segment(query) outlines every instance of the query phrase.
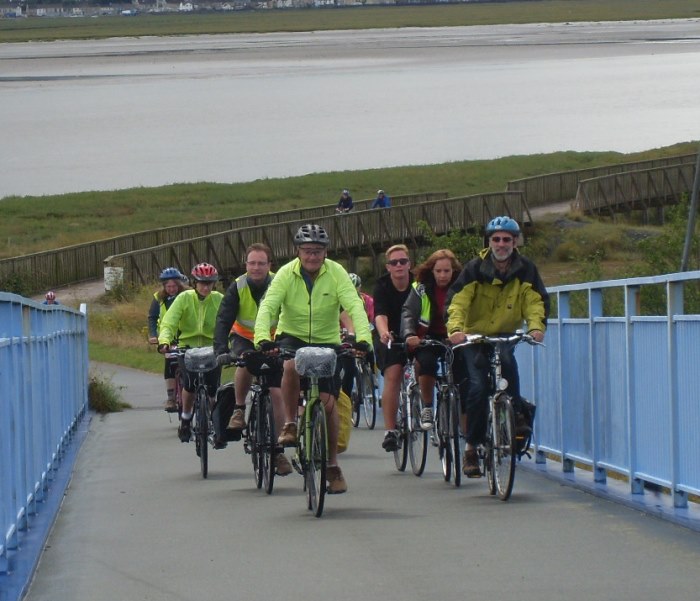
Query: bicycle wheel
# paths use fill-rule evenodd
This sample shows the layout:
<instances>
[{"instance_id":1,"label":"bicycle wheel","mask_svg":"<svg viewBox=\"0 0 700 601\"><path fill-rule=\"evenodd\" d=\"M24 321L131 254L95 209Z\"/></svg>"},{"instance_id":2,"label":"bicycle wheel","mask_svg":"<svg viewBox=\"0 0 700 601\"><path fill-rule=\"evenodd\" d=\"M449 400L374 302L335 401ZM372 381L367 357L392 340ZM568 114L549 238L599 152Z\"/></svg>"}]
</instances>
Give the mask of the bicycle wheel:
<instances>
[{"instance_id":1,"label":"bicycle wheel","mask_svg":"<svg viewBox=\"0 0 700 601\"><path fill-rule=\"evenodd\" d=\"M371 368L366 362L363 362L361 371L362 391L362 400L364 411L365 421L369 430L374 429L376 423L377 407L377 402L374 378Z\"/></svg>"},{"instance_id":2,"label":"bicycle wheel","mask_svg":"<svg viewBox=\"0 0 700 601\"><path fill-rule=\"evenodd\" d=\"M175 398L177 406L178 424L181 419L182 409L183 375L181 370L178 365L175 372Z\"/></svg>"},{"instance_id":3,"label":"bicycle wheel","mask_svg":"<svg viewBox=\"0 0 700 601\"><path fill-rule=\"evenodd\" d=\"M263 479L263 463L261 455L261 448L260 429L259 422L260 420L258 407L261 401L259 394L255 394L252 400L250 413L246 428L247 428L247 443L251 456L255 486L259 489L262 487Z\"/></svg>"},{"instance_id":4,"label":"bicycle wheel","mask_svg":"<svg viewBox=\"0 0 700 601\"><path fill-rule=\"evenodd\" d=\"M352 421L353 427L358 428L360 421L360 414L363 401L363 384L360 370L356 363L356 369L352 393L351 395L352 407Z\"/></svg>"},{"instance_id":5,"label":"bicycle wheel","mask_svg":"<svg viewBox=\"0 0 700 601\"><path fill-rule=\"evenodd\" d=\"M262 466L263 480L267 494L271 494L273 489L275 473L275 454L276 442L275 438L273 409L269 393L262 394L259 400L260 406L259 414L261 418L259 422L259 426L260 462Z\"/></svg>"},{"instance_id":6,"label":"bicycle wheel","mask_svg":"<svg viewBox=\"0 0 700 601\"><path fill-rule=\"evenodd\" d=\"M426 462L427 452L428 432L422 429L420 423L420 414L422 407L422 399L418 387L414 387L411 391L410 395L411 409L411 421L408 434L408 449L412 470L414 475L419 476L423 473Z\"/></svg>"},{"instance_id":7,"label":"bicycle wheel","mask_svg":"<svg viewBox=\"0 0 700 601\"><path fill-rule=\"evenodd\" d=\"M408 436L407 409L407 394L403 389L400 394L399 407L396 424L398 433L398 447L393 451L396 468L402 472L405 470L408 459L408 445L407 440Z\"/></svg>"},{"instance_id":8,"label":"bicycle wheel","mask_svg":"<svg viewBox=\"0 0 700 601\"><path fill-rule=\"evenodd\" d=\"M504 501L508 500L512 492L515 470L516 455L515 442L515 424L514 413L509 397L501 394L494 402L494 435L491 459L496 491L500 499Z\"/></svg>"},{"instance_id":9,"label":"bicycle wheel","mask_svg":"<svg viewBox=\"0 0 700 601\"><path fill-rule=\"evenodd\" d=\"M453 451L450 444L449 429L450 418L449 413L449 401L445 393L438 395L437 410L437 422L436 427L438 442L438 451L442 466L444 480L448 483L451 479L452 473L453 457L452 455Z\"/></svg>"},{"instance_id":10,"label":"bicycle wheel","mask_svg":"<svg viewBox=\"0 0 700 601\"><path fill-rule=\"evenodd\" d=\"M461 484L461 478L462 474L461 469L460 441L459 422L459 410L457 392L452 386L448 391L449 427L450 443L452 450L452 465L454 476L454 485L458 488Z\"/></svg>"},{"instance_id":11,"label":"bicycle wheel","mask_svg":"<svg viewBox=\"0 0 700 601\"><path fill-rule=\"evenodd\" d=\"M203 478L207 478L208 472L208 456L209 412L209 401L207 392L204 386L197 387L196 406L196 446L200 459L201 474Z\"/></svg>"},{"instance_id":12,"label":"bicycle wheel","mask_svg":"<svg viewBox=\"0 0 700 601\"><path fill-rule=\"evenodd\" d=\"M307 458L306 483L308 506L314 513L315 517L320 517L323 510L326 488L327 439L326 420L325 412L321 402L317 401L313 407L310 425L310 436L307 442Z\"/></svg>"}]
</instances>

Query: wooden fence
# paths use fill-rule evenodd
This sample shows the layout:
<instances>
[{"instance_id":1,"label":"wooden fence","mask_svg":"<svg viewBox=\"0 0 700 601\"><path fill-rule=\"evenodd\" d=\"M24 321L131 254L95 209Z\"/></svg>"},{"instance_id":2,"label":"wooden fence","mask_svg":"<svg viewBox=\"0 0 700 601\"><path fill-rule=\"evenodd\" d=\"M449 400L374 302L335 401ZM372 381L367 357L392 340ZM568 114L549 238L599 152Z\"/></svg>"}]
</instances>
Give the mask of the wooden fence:
<instances>
[{"instance_id":1,"label":"wooden fence","mask_svg":"<svg viewBox=\"0 0 700 601\"><path fill-rule=\"evenodd\" d=\"M36 292L88 280L102 279L104 270L104 261L106 257L231 230L273 223L279 223L294 220L309 220L321 215L334 215L336 203L318 207L298 208L282 211L148 230L76 245L0 260L0 288L5 281L5 287L12 283L12 278L21 278L25 293ZM448 192L427 192L392 197L392 205L399 206L447 198ZM354 202L356 210L368 209L373 199L367 199Z\"/></svg>"},{"instance_id":2,"label":"wooden fence","mask_svg":"<svg viewBox=\"0 0 700 601\"><path fill-rule=\"evenodd\" d=\"M685 163L656 168L629 172L582 180L579 184L576 196L577 206L586 214L604 215L613 216L622 212L643 211L645 219L649 220L651 211L668 204L676 204L681 201L682 197L691 193L694 179L695 163Z\"/></svg>"},{"instance_id":3,"label":"wooden fence","mask_svg":"<svg viewBox=\"0 0 700 601\"><path fill-rule=\"evenodd\" d=\"M686 164L695 165L697 154L693 154L628 163L624 163L592 168L540 175L508 182L506 189L510 191L520 191L524 193L529 207L534 207L564 201L573 201L577 195L579 181L627 172L652 169L669 165Z\"/></svg>"},{"instance_id":4,"label":"wooden fence","mask_svg":"<svg viewBox=\"0 0 700 601\"><path fill-rule=\"evenodd\" d=\"M405 241L411 245L417 246L425 240L424 221L435 235L455 230L480 230L487 221L498 215L507 214L521 221L527 212L527 206L521 192L500 192L393 206L387 209L356 211L341 215L314 217L313 222L323 226L328 232L331 240L329 255L353 267L358 256L371 256L378 271L381 264L378 259L384 249L392 244ZM275 265L280 265L295 256L293 238L299 225L307 221L296 219L288 222L236 229L107 257L104 268L127 284L140 284L152 282L164 267L172 265L187 273L194 264L203 261L212 263L230 278L244 272L245 249L252 243L265 242L272 250Z\"/></svg>"}]
</instances>

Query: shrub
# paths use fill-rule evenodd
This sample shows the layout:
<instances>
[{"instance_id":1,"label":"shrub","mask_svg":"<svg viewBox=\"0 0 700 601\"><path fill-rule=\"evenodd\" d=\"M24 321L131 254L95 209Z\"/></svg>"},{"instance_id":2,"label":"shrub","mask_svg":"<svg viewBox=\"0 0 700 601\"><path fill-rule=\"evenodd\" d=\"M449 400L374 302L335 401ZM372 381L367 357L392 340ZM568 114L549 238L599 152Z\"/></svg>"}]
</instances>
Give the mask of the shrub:
<instances>
[{"instance_id":1,"label":"shrub","mask_svg":"<svg viewBox=\"0 0 700 601\"><path fill-rule=\"evenodd\" d=\"M90 374L88 389L88 400L90 409L99 413L104 414L114 412L119 412L132 406L122 400L120 392L121 388L116 386L111 380L102 374Z\"/></svg>"}]
</instances>

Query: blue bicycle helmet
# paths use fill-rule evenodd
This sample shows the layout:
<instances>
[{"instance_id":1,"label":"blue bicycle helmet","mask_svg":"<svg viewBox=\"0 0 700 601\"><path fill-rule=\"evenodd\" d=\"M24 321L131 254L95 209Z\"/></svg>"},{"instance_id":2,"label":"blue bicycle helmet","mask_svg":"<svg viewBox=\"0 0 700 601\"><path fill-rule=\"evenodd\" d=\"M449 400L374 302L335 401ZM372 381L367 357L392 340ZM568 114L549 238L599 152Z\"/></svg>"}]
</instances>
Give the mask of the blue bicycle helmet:
<instances>
[{"instance_id":1,"label":"blue bicycle helmet","mask_svg":"<svg viewBox=\"0 0 700 601\"><path fill-rule=\"evenodd\" d=\"M498 231L503 231L508 232L517 237L520 233L520 229L518 223L513 219L508 216L500 216L492 219L486 226L485 231L486 236L489 237L494 233Z\"/></svg>"},{"instance_id":2,"label":"blue bicycle helmet","mask_svg":"<svg viewBox=\"0 0 700 601\"><path fill-rule=\"evenodd\" d=\"M159 278L162 283L168 280L180 280L183 278L183 274L176 268L172 267L167 267L161 272Z\"/></svg>"}]
</instances>

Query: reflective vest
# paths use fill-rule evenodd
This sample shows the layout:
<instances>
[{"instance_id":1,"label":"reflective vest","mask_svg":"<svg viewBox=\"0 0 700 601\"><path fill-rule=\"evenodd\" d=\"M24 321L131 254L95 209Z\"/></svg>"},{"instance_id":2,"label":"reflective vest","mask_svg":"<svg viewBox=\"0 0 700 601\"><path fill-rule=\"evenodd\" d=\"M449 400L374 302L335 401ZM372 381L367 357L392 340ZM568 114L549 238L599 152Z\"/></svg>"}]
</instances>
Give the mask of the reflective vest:
<instances>
[{"instance_id":1,"label":"reflective vest","mask_svg":"<svg viewBox=\"0 0 700 601\"><path fill-rule=\"evenodd\" d=\"M255 322L258 311L258 307L252 295L248 281L247 274L244 274L235 280L239 298L239 306L237 315L231 330L231 332L252 341L254 338L254 332ZM274 277L274 273L270 272L267 278L267 286ZM278 320L274 320L271 324L271 335L274 334L274 329Z\"/></svg>"},{"instance_id":2,"label":"reflective vest","mask_svg":"<svg viewBox=\"0 0 700 601\"><path fill-rule=\"evenodd\" d=\"M427 329L429 327L431 318L431 302L423 284L418 282L413 282L412 286L420 298L421 300L421 309L418 321L418 325Z\"/></svg>"}]
</instances>

